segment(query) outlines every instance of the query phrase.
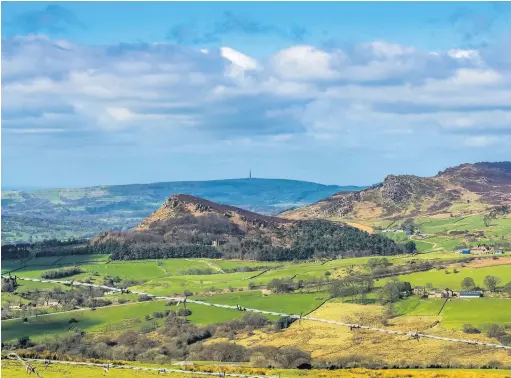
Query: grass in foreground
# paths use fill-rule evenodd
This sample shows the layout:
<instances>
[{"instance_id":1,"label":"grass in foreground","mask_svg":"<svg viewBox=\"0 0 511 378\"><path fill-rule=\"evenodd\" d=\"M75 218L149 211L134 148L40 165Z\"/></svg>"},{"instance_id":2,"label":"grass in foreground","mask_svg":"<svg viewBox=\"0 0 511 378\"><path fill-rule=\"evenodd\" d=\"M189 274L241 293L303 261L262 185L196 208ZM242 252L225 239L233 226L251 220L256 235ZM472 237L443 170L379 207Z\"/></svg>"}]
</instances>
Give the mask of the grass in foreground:
<instances>
[{"instance_id":1,"label":"grass in foreground","mask_svg":"<svg viewBox=\"0 0 511 378\"><path fill-rule=\"evenodd\" d=\"M201 367L195 366L195 371L216 371L235 372L243 374L274 375L289 378L306 378L321 377L344 378L418 378L437 378L441 377L450 378L486 378L505 377L511 374L510 370L474 370L464 369L442 370L429 369L425 370L408 369L398 370L377 370L357 369L333 370L259 369L235 367L221 367L217 366ZM83 377L90 378L112 376L123 378L140 378L162 376L156 372L140 371L128 369L118 369L112 368L107 374L102 367L73 366L53 364L48 367L41 363L32 363L38 372L44 372L44 378ZM16 378L23 378L27 377L24 367L17 361L3 359L1 363L2 373L9 377ZM177 378L193 377L193 374L185 373L168 373L164 375ZM159 366L140 363L129 363L129 365L158 367ZM170 369L180 367L172 366L164 366Z\"/></svg>"}]
</instances>

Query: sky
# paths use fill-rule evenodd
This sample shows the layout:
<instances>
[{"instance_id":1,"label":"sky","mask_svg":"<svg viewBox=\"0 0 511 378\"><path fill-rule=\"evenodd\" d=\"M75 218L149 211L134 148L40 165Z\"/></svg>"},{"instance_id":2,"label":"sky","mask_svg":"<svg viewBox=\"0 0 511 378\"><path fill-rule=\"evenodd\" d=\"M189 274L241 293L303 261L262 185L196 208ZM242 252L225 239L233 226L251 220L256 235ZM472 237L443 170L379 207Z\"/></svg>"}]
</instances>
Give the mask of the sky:
<instances>
[{"instance_id":1,"label":"sky","mask_svg":"<svg viewBox=\"0 0 511 378\"><path fill-rule=\"evenodd\" d=\"M186 180L203 180L246 177L251 168L254 177L295 179L342 185L369 185L380 181L388 174L411 174L430 176L447 167L467 162L511 160L511 2L360 2L356 3L262 2L2 2L2 188L67 187Z\"/></svg>"}]
</instances>

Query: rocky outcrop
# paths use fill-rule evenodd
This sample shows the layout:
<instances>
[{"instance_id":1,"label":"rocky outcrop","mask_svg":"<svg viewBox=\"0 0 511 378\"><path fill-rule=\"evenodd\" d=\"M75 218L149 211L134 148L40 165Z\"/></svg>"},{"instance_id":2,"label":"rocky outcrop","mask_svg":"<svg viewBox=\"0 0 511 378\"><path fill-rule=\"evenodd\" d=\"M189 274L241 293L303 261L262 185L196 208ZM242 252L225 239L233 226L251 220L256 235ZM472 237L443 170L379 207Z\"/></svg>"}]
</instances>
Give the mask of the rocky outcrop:
<instances>
[{"instance_id":1,"label":"rocky outcrop","mask_svg":"<svg viewBox=\"0 0 511 378\"><path fill-rule=\"evenodd\" d=\"M440 214L462 213L467 214L500 204L511 204L511 162L465 164L442 171L433 177L422 177L411 175L388 175L382 183L359 192L339 193L307 207L284 212L283 216L293 219L330 219L334 218L361 219L388 218L393 219ZM480 204L474 207L474 203Z\"/></svg>"}]
</instances>

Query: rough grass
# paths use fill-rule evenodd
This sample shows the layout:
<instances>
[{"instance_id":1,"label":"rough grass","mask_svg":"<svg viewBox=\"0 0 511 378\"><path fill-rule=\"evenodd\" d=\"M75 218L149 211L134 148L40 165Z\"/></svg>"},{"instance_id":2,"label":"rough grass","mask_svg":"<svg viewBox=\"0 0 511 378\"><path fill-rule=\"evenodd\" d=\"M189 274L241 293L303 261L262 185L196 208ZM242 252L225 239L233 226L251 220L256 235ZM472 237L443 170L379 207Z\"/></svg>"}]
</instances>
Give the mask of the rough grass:
<instances>
[{"instance_id":1,"label":"rough grass","mask_svg":"<svg viewBox=\"0 0 511 378\"><path fill-rule=\"evenodd\" d=\"M426 364L435 362L440 363L460 363L483 364L493 360L498 360L504 363L511 363L511 357L504 351L499 351L475 346L423 339L418 342L405 336L390 335L367 331L357 330L351 331L345 327L303 320L300 324L296 322L289 328L277 334L266 334L259 332L252 336L243 338L239 343L247 346L264 345L297 347L309 351L314 358L331 361L340 358L349 358L353 356L357 356L368 359L377 359L384 360L388 363L401 363L405 361L412 363ZM372 324L382 327L380 320L383 308L377 305L361 305L337 303L327 303L312 314L314 317L345 321L356 319L365 324ZM432 325L439 318L428 316L424 317L412 316L393 318L389 328L407 331L416 330L462 338L467 338L464 334L458 331L446 331L438 328L430 329ZM486 339L484 335L477 335L481 339Z\"/></svg>"},{"instance_id":2,"label":"rough grass","mask_svg":"<svg viewBox=\"0 0 511 378\"><path fill-rule=\"evenodd\" d=\"M288 378L315 378L319 377L346 378L436 378L440 377L451 378L492 378L509 376L511 370L486 370L482 371L474 370L429 370L375 370L357 369L335 370L258 369L254 369L246 367L233 367L209 365L205 366L194 365L194 371L225 372L259 375L277 375ZM31 363L38 372L44 372L44 378L81 377L90 378L112 376L123 378L141 378L162 376L156 372L142 371L127 369L118 369L112 368L109 373L105 373L104 369L100 367L76 366L53 364L47 367L42 363ZM26 378L27 374L23 366L17 361L3 359L1 363L2 371L6 376L14 378ZM165 366L135 362L122 362L124 365L172 368L180 369L180 366L165 365ZM168 373L164 375L174 378L187 378L195 376L189 373Z\"/></svg>"}]
</instances>

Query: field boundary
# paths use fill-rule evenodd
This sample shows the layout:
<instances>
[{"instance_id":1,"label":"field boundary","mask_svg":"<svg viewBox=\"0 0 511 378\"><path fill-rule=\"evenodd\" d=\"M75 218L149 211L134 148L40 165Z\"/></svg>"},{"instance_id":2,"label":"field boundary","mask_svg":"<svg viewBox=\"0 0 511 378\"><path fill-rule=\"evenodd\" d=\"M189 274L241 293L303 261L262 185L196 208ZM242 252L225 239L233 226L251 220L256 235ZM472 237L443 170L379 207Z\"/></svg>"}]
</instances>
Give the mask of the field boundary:
<instances>
[{"instance_id":1,"label":"field boundary","mask_svg":"<svg viewBox=\"0 0 511 378\"><path fill-rule=\"evenodd\" d=\"M67 256L65 255L62 256L55 261L54 261L52 265L57 266L59 265L57 263L62 260Z\"/></svg>"},{"instance_id":2,"label":"field boundary","mask_svg":"<svg viewBox=\"0 0 511 378\"><path fill-rule=\"evenodd\" d=\"M349 330L357 329L361 329L370 331L396 335L404 335L414 339L426 338L444 341L474 345L479 345L499 349L511 350L511 346L474 340L460 339L450 338L421 333L411 331L407 332L373 327L352 323L348 323L337 321L293 314L289 314L269 311L251 308L244 308L244 311L297 319L314 321L329 324L338 325L351 328ZM205 306L237 310L239 311L239 306L226 305L210 303L202 301L189 299L185 297L175 297L159 296L145 292L129 291L134 294L145 295L157 299L171 300L185 303L187 302ZM123 289L102 285L98 285L72 281L48 280L30 278L16 277L21 280L27 280L35 282L52 283L52 282L71 286L82 286L95 287L111 291L123 292Z\"/></svg>"},{"instance_id":3,"label":"field boundary","mask_svg":"<svg viewBox=\"0 0 511 378\"><path fill-rule=\"evenodd\" d=\"M443 310L449 299L447 298L446 298L443 304L437 314L437 316L441 316L440 315Z\"/></svg>"},{"instance_id":4,"label":"field boundary","mask_svg":"<svg viewBox=\"0 0 511 378\"><path fill-rule=\"evenodd\" d=\"M269 271L271 269L267 269L265 270L264 270L255 275L244 279L245 280L250 280L256 278Z\"/></svg>"}]
</instances>

